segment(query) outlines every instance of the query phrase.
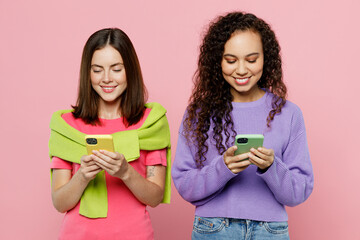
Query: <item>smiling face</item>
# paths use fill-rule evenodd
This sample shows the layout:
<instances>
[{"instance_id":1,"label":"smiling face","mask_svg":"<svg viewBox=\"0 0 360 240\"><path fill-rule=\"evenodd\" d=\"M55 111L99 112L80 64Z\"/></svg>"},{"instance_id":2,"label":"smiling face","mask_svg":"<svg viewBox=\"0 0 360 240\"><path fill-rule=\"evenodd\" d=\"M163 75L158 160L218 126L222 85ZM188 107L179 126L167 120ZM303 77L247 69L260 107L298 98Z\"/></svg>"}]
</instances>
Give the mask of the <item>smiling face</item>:
<instances>
[{"instance_id":1,"label":"smiling face","mask_svg":"<svg viewBox=\"0 0 360 240\"><path fill-rule=\"evenodd\" d=\"M127 87L126 74L124 66L123 60L120 54L116 49L109 45L108 45L103 48L95 51L92 57L91 64L90 75L92 87L98 94L100 97L100 108L107 105L120 104L120 97Z\"/></svg>"},{"instance_id":2,"label":"smiling face","mask_svg":"<svg viewBox=\"0 0 360 240\"><path fill-rule=\"evenodd\" d=\"M262 43L259 33L248 30L246 31L237 31L233 33L231 37L226 43L224 47L224 51L221 66L224 79L229 83L231 87L230 91L233 97L233 102L249 102L254 101L262 97L265 92L259 88L257 84L261 77L263 72L264 58Z\"/></svg>"}]
</instances>

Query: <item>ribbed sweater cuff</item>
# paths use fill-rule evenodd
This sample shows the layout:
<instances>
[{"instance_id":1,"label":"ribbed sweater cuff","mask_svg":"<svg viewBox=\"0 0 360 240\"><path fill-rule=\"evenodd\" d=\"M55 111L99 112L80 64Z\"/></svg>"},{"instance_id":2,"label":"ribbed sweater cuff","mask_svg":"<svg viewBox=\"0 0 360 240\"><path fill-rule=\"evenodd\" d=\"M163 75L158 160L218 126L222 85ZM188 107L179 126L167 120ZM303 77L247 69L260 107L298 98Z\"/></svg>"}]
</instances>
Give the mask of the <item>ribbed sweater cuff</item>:
<instances>
[{"instance_id":1,"label":"ribbed sweater cuff","mask_svg":"<svg viewBox=\"0 0 360 240\"><path fill-rule=\"evenodd\" d=\"M279 185L281 180L285 176L288 171L287 167L284 164L284 163L275 156L273 164L263 173L258 169L257 171L257 175L258 175L263 179L269 184L274 185Z\"/></svg>"},{"instance_id":2,"label":"ribbed sweater cuff","mask_svg":"<svg viewBox=\"0 0 360 240\"><path fill-rule=\"evenodd\" d=\"M223 159L223 156L221 156L221 160L220 158L216 163L215 168L217 172L217 175L220 176L219 181L220 185L223 186L231 179L236 176L238 175L234 173L228 168Z\"/></svg>"}]
</instances>

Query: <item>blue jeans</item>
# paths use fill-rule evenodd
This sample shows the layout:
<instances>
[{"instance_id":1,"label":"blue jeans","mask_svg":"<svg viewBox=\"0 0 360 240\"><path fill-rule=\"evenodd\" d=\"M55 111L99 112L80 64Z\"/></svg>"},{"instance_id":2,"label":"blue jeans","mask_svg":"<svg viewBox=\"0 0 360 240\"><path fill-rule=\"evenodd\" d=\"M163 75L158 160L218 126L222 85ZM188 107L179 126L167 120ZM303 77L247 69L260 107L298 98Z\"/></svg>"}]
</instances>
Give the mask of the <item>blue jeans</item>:
<instances>
[{"instance_id":1,"label":"blue jeans","mask_svg":"<svg viewBox=\"0 0 360 240\"><path fill-rule=\"evenodd\" d=\"M265 222L249 220L238 219L230 218L215 218L201 217L195 216L192 234L192 240L212 239L221 240L230 240L234 239L249 240L289 240L288 226L288 222Z\"/></svg>"}]
</instances>

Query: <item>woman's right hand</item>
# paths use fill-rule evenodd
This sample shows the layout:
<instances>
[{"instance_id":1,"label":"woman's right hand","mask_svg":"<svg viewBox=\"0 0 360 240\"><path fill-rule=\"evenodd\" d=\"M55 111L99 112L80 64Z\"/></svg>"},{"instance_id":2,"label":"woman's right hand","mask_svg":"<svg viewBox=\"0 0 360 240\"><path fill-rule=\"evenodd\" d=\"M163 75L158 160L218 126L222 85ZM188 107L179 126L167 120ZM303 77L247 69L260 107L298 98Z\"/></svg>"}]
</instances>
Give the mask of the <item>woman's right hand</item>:
<instances>
[{"instance_id":1,"label":"woman's right hand","mask_svg":"<svg viewBox=\"0 0 360 240\"><path fill-rule=\"evenodd\" d=\"M85 155L81 157L81 164L79 170L84 180L88 182L95 178L98 173L102 171L102 169L97 165L96 165L92 155Z\"/></svg>"},{"instance_id":2,"label":"woman's right hand","mask_svg":"<svg viewBox=\"0 0 360 240\"><path fill-rule=\"evenodd\" d=\"M235 154L236 149L237 151L237 146L233 146L229 148L228 148L223 155L223 158L226 165L232 172L236 174L246 169L251 163L249 160L244 160L246 159L250 158L249 157L247 153L236 155Z\"/></svg>"},{"instance_id":3,"label":"woman's right hand","mask_svg":"<svg viewBox=\"0 0 360 240\"><path fill-rule=\"evenodd\" d=\"M81 162L80 167L76 173L72 176L70 169L53 169L52 180L52 198L54 207L60 212L65 212L75 207L80 200L82 195L90 180L94 179L97 173L99 173L102 169L95 164L91 156L81 156Z\"/></svg>"}]
</instances>

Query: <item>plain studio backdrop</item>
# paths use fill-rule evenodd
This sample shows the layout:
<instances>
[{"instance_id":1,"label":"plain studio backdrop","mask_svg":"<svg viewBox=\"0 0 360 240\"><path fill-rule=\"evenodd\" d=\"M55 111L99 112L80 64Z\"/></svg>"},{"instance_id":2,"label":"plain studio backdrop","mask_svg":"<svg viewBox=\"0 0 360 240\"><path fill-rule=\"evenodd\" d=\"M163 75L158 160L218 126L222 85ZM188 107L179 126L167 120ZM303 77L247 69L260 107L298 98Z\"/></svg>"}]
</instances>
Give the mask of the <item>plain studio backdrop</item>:
<instances>
[{"instance_id":1,"label":"plain studio backdrop","mask_svg":"<svg viewBox=\"0 0 360 240\"><path fill-rule=\"evenodd\" d=\"M315 184L313 193L305 203L293 208L288 208L291 239L360 239L360 229L357 224L360 211L359 136L360 113L358 92L360 88L359 71L360 36L358 28L360 4L355 0L332 1L238 0L162 1L158 0L124 1L90 1L0 0L0 79L1 83L0 106L1 111L0 130L1 161L0 190L1 224L0 239L57 239L63 216L53 208L51 200L48 150L49 122L53 112L60 109L68 109L76 101L80 60L83 46L90 35L97 30L107 27L117 27L123 29L133 42L139 58L151 101L159 102L166 108L171 130L172 150L175 157L178 129L191 92L193 75L196 68L199 44L209 22L218 15L237 10L251 12L269 22L276 33L281 46L284 66L284 78L289 90L289 99L299 105L305 118L309 147L315 175ZM195 207L181 199L173 185L172 201L170 205L163 204L150 211L157 240L177 240L190 239Z\"/></svg>"}]
</instances>

